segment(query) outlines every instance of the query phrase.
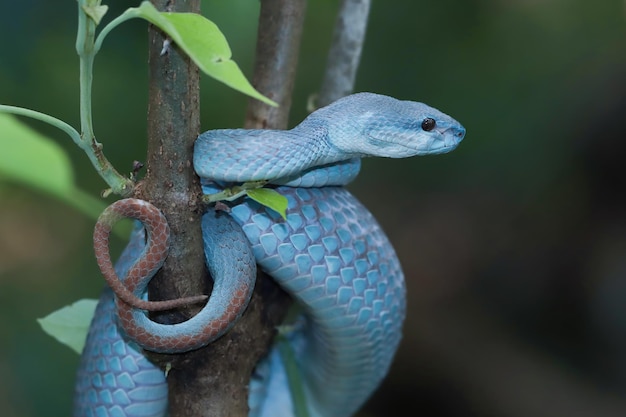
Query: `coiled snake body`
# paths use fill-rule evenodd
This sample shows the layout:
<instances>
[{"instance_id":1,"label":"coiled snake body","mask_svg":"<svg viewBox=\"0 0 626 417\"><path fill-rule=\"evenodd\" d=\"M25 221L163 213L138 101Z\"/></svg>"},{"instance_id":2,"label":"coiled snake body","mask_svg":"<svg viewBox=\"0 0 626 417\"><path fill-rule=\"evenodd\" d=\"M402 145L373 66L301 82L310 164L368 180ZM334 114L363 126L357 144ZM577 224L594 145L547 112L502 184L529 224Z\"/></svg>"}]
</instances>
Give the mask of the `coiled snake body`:
<instances>
[{"instance_id":1,"label":"coiled snake body","mask_svg":"<svg viewBox=\"0 0 626 417\"><path fill-rule=\"evenodd\" d=\"M205 181L205 190L214 192L216 185L268 179L288 200L287 219L247 198L233 204L229 215L210 211L203 216L202 226L208 267L215 281L213 293L201 313L185 323L168 326L150 322L144 313L127 305L128 293L141 298L151 274L137 259L145 259L144 253L157 238L148 223L149 242L146 247L143 229L136 230L116 266L117 275L125 277L126 295L118 293L117 302L110 288L104 291L93 321L78 372L74 416L164 416L166 411L167 391L165 375L141 354L141 347L156 351L173 352L190 350L205 345L227 331L245 308L252 286L246 277L254 276L255 262L299 302L304 313L289 335L305 385L306 403L311 416L348 416L357 411L385 376L399 343L405 311L405 292L403 275L393 247L372 215L343 186L357 176L362 156L400 157L444 153L454 149L465 135L465 129L452 118L424 104L368 93L361 93L346 97L317 111L292 130L282 131L232 129L209 131L199 136L194 149L194 169ZM293 408L281 359L275 349L258 365L250 383L250 416L292 416ZM146 205L136 200L121 200L122 211L126 205ZM96 240L96 254L103 245L101 235ZM116 219L110 218L99 222L107 226Z\"/></svg>"}]
</instances>

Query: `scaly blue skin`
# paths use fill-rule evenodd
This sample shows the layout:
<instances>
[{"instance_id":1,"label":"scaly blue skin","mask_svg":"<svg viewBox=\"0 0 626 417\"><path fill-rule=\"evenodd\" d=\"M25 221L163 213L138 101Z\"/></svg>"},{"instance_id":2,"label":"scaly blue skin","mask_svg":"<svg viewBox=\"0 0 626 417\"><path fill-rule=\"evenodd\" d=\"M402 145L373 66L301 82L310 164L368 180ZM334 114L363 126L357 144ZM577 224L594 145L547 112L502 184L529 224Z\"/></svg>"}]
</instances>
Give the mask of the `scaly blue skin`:
<instances>
[{"instance_id":1,"label":"scaly blue skin","mask_svg":"<svg viewBox=\"0 0 626 417\"><path fill-rule=\"evenodd\" d=\"M422 103L398 100L390 97L369 93L359 93L344 98L314 112L295 128L287 131L231 129L207 131L199 136L194 149L194 167L199 176L211 180L230 182L241 182L257 180L267 180L284 185L304 186L298 183L290 184L287 180L313 174L320 167L350 161L358 164L358 158L371 156L397 158L445 153L454 149L465 135L465 129L453 118ZM330 175L331 181L313 181L312 187L346 184L358 174L358 168L348 177ZM436 127L427 133L420 126L425 118L431 118L436 121Z\"/></svg>"},{"instance_id":2,"label":"scaly blue skin","mask_svg":"<svg viewBox=\"0 0 626 417\"><path fill-rule=\"evenodd\" d=\"M350 416L360 407L386 374L400 340L405 311L405 291L402 271L392 246L372 215L346 190L340 187L310 188L294 188L282 187L277 190L289 199L287 222L283 222L276 213L253 202L247 202L233 207L231 215L240 223L250 242L259 265L303 306L304 314L297 332L292 338L301 342L295 343L299 365L306 383L307 402L311 416ZM287 387L284 383L276 384L271 379L283 379L280 361L275 361L266 375L259 375L259 388L250 399L251 416L289 416L293 413L277 413L276 408L292 409ZM271 391L264 387L275 386Z\"/></svg>"},{"instance_id":3,"label":"scaly blue skin","mask_svg":"<svg viewBox=\"0 0 626 417\"><path fill-rule=\"evenodd\" d=\"M141 352L140 348L123 336L116 322L115 312L114 293L107 287L100 298L81 358L76 379L73 416L78 417L111 417L115 416L128 417L162 417L167 407L167 384L163 372L149 361ZM144 233L142 228L136 228L133 232L130 242L120 257L116 266L116 271L120 277L124 275L144 249Z\"/></svg>"},{"instance_id":4,"label":"scaly blue skin","mask_svg":"<svg viewBox=\"0 0 626 417\"><path fill-rule=\"evenodd\" d=\"M290 201L286 223L275 213L246 198L231 207L231 216L240 225L248 240L258 264L302 305L304 314L290 336L304 380L307 405L312 416L350 416L361 406L384 378L400 341L405 309L405 290L402 272L393 248L373 216L343 187L358 174L361 158L366 156L401 157L443 153L454 149L466 134L464 128L452 118L426 105L363 92L347 97L313 113L297 127L289 131L247 130L215 130L200 135L194 149L194 168L210 188L214 181L221 183L267 180L284 186L277 189ZM136 384L134 395L129 395L126 387L118 383L119 375L132 378L133 373L125 365L143 358L113 329L112 296L105 292L92 328L106 327L110 332L90 332L77 384L75 416L134 416L165 415L164 382L162 373ZM280 357L274 349L259 366L250 383L250 416L291 416L293 409ZM141 238L135 238L125 254L131 259L141 251ZM432 129L424 130L421 125L427 117L437 122ZM109 375L106 389L97 388L91 381L105 379ZM134 399L123 406L115 403L123 394ZM122 273L129 261L121 260L117 269ZM100 397L115 397L106 406ZM92 365L94 361L107 362L108 366ZM205 238L211 230L203 230Z\"/></svg>"}]
</instances>

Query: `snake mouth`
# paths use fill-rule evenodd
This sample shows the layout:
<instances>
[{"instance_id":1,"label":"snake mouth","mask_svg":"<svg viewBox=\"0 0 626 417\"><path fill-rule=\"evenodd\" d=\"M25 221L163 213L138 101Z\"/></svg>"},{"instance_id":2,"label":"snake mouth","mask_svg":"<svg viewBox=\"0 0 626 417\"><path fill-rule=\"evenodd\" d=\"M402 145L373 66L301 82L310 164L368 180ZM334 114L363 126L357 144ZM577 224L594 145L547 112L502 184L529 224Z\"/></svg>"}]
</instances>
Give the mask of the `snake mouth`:
<instances>
[{"instance_id":1,"label":"snake mouth","mask_svg":"<svg viewBox=\"0 0 626 417\"><path fill-rule=\"evenodd\" d=\"M436 130L437 134L432 137L429 144L423 154L440 154L447 153L455 149L463 139L465 135L465 128L453 126Z\"/></svg>"},{"instance_id":2,"label":"snake mouth","mask_svg":"<svg viewBox=\"0 0 626 417\"><path fill-rule=\"evenodd\" d=\"M466 131L463 127L451 126L437 131L442 135L443 148L450 150L454 149L464 138Z\"/></svg>"}]
</instances>

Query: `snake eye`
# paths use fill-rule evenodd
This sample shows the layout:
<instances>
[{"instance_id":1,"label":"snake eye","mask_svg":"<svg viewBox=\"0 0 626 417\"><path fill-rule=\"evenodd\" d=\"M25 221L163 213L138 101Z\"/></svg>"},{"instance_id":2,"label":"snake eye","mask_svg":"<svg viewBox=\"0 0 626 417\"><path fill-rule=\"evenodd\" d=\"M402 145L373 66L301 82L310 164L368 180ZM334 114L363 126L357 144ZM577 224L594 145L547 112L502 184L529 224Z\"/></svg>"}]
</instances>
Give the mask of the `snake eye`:
<instances>
[{"instance_id":1,"label":"snake eye","mask_svg":"<svg viewBox=\"0 0 626 417\"><path fill-rule=\"evenodd\" d=\"M421 127L423 130L428 132L434 129L436 125L436 121L434 119L430 118L425 118L422 122Z\"/></svg>"}]
</instances>

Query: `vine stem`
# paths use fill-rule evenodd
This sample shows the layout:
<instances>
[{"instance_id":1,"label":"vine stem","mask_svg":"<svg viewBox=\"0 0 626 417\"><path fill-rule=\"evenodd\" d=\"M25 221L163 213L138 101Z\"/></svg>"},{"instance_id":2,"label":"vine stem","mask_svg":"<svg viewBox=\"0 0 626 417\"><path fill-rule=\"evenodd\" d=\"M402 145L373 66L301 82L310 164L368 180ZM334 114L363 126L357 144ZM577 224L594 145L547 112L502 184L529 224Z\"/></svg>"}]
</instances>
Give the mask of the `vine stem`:
<instances>
[{"instance_id":1,"label":"vine stem","mask_svg":"<svg viewBox=\"0 0 626 417\"><path fill-rule=\"evenodd\" d=\"M109 187L102 195L114 193L124 197L130 196L133 192L135 187L134 181L120 174L107 159L103 153L101 144L97 142L93 131L92 100L93 63L97 52L106 34L114 27L134 16L126 14L111 22L100 35L96 46L95 41L95 35L96 23L84 10L89 7L93 7L99 0L78 0L78 28L76 42L76 49L80 63L80 93L79 100L81 129L79 133L75 128L63 121L52 116L30 109L7 105L0 105L0 112L8 113L27 117L47 123L63 131L83 150L98 173Z\"/></svg>"},{"instance_id":2,"label":"vine stem","mask_svg":"<svg viewBox=\"0 0 626 417\"><path fill-rule=\"evenodd\" d=\"M78 0L78 27L76 43L76 48L80 63L80 97L79 101L81 129L80 133L73 127L67 123L54 117L34 110L10 105L0 105L0 112L8 113L27 117L47 123L63 131L85 152L95 169L110 188L104 194L114 193L126 197L133 193L135 185L133 181L118 172L103 154L102 145L96 141L93 129L92 106L92 93L93 65L95 56L104 36L100 36L98 46L94 45L96 23L85 13L84 8L91 0ZM109 30L114 26L122 22L117 19L114 25L109 24Z\"/></svg>"},{"instance_id":3,"label":"vine stem","mask_svg":"<svg viewBox=\"0 0 626 417\"><path fill-rule=\"evenodd\" d=\"M88 17L83 8L85 5L85 0L78 0L78 27L76 43L76 50L80 60L80 110L81 136L84 141L94 140L91 104L91 100L93 73L93 64L95 56L94 45L96 24L92 19Z\"/></svg>"},{"instance_id":4,"label":"vine stem","mask_svg":"<svg viewBox=\"0 0 626 417\"><path fill-rule=\"evenodd\" d=\"M77 130L67 123L50 115L33 110L16 106L4 105L0 105L0 112L13 114L27 117L44 122L58 128L67 134L77 145L82 147L82 141L80 133Z\"/></svg>"},{"instance_id":5,"label":"vine stem","mask_svg":"<svg viewBox=\"0 0 626 417\"><path fill-rule=\"evenodd\" d=\"M120 174L105 157L102 151L102 146L96 139L93 131L92 100L93 65L97 49L95 45L95 34L96 24L86 13L84 8L90 5L94 0L78 0L78 27L76 43L76 49L80 62L80 116L81 130L80 139L77 143L86 154L100 175L110 188L105 194L114 193L125 197L131 195L134 189L134 182Z\"/></svg>"},{"instance_id":6,"label":"vine stem","mask_svg":"<svg viewBox=\"0 0 626 417\"><path fill-rule=\"evenodd\" d=\"M128 20L138 17L137 15L136 8L129 8L125 12L108 23L105 27L101 29L95 41L94 46L94 52L97 53L100 49L105 37L107 36L110 31L122 23Z\"/></svg>"}]
</instances>

